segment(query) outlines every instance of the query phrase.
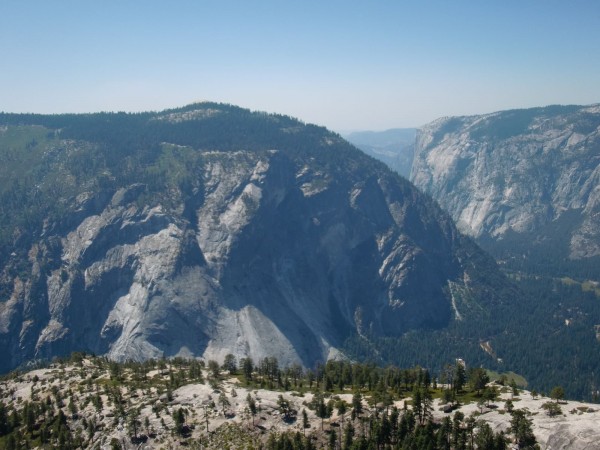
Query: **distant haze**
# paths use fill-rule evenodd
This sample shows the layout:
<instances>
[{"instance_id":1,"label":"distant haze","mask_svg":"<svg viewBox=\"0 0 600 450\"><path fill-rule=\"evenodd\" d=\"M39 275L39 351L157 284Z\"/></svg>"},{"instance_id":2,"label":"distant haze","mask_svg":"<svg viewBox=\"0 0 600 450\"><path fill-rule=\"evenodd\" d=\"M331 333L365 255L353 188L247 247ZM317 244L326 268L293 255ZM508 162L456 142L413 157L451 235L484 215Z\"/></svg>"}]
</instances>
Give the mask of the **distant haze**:
<instances>
[{"instance_id":1,"label":"distant haze","mask_svg":"<svg viewBox=\"0 0 600 450\"><path fill-rule=\"evenodd\" d=\"M403 129L391 129L379 132L373 131L351 132L353 133L343 134L343 137L369 155L385 163L391 168L406 178L410 176L413 161L416 133L416 129L412 128L405 128Z\"/></svg>"},{"instance_id":2,"label":"distant haze","mask_svg":"<svg viewBox=\"0 0 600 450\"><path fill-rule=\"evenodd\" d=\"M391 129L378 132L376 131L358 131L346 134L344 137L351 142L358 145L369 145L383 147L400 143L410 143L414 142L416 131L414 128L399 128L395 129Z\"/></svg>"}]
</instances>

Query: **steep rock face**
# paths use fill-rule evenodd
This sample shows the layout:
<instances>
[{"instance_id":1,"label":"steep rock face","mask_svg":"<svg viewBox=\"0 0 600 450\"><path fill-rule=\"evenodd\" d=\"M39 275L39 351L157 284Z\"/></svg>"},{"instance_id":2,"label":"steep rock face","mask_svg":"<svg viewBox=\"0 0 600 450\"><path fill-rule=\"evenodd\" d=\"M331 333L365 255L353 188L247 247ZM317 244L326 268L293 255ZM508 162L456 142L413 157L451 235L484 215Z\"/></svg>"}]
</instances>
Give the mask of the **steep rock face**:
<instances>
[{"instance_id":1,"label":"steep rock face","mask_svg":"<svg viewBox=\"0 0 600 450\"><path fill-rule=\"evenodd\" d=\"M544 245L565 247L564 253L573 260L600 255L600 213L598 204L600 192L600 105L584 107L552 107L502 112L479 116L446 118L440 119L422 128L418 133L411 180L440 203L452 215L460 229L481 241L499 241L520 235L532 239L522 242L525 247L545 241Z\"/></svg>"},{"instance_id":2,"label":"steep rock face","mask_svg":"<svg viewBox=\"0 0 600 450\"><path fill-rule=\"evenodd\" d=\"M12 256L5 259L2 277L5 295L0 301L0 351L5 355L0 368L4 371L33 358L48 358L82 348L120 360L179 355L222 359L227 353L256 359L275 355L283 365L296 361L308 366L338 354L346 337L357 334L398 336L412 329L443 328L459 317L454 292L470 292L480 280L480 273L494 271L493 263L456 230L450 218L407 182L326 131L278 116L254 115L237 123L244 110L209 104L158 114L120 118L140 121L144 134L150 128L154 141L129 156L117 155L114 167L107 163L85 181L69 156L89 148L93 155L103 151L107 162L112 156L113 128L108 129L110 139L93 141L77 128L60 132L77 134L78 140L62 141L45 129L47 142L37 141L45 156L53 145L71 149L68 155L56 151L57 159L46 164L70 175L63 177L66 209L57 219L49 205L37 228L12 243ZM269 129L269 137L251 138L252 127L242 129L249 149L237 148L235 131L223 134L223 143L206 137L211 119L214 127L255 120L259 130ZM35 116L27 120L49 126L47 116ZM79 180L69 192L71 176ZM473 289L472 297L487 306ZM174 127L187 126L180 135ZM469 257L479 255L476 265ZM84 191L79 185L96 187Z\"/></svg>"}]
</instances>

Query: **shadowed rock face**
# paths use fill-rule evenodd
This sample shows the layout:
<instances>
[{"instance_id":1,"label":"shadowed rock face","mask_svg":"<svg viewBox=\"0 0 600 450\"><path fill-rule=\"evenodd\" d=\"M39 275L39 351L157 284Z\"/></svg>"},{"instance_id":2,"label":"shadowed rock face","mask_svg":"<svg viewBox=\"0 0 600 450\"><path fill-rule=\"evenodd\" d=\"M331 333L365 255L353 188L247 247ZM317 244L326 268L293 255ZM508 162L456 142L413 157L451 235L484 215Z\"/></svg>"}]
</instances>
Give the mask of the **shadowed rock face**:
<instances>
[{"instance_id":1,"label":"shadowed rock face","mask_svg":"<svg viewBox=\"0 0 600 450\"><path fill-rule=\"evenodd\" d=\"M435 198L452 216L461 230L483 242L487 240L500 241L517 236L527 236L530 242L523 241L525 247L537 244L565 248L564 252L571 260L600 256L600 105L585 107L552 107L500 112L481 116L443 118L424 127L418 133L411 179L415 185Z\"/></svg>"},{"instance_id":2,"label":"shadowed rock face","mask_svg":"<svg viewBox=\"0 0 600 450\"><path fill-rule=\"evenodd\" d=\"M275 355L282 364L299 362L307 366L337 355L345 339L355 333L396 336L412 329L446 327L453 318L451 286L468 291L479 270L495 270L487 258L479 258L482 267L467 262L469 255L482 253L467 239L458 233L449 217L404 180L325 130L318 129L319 139L307 144L302 131L307 127L294 121L297 131L281 130L272 116L262 115L261 126L271 126L274 133L285 133L285 144L262 150L220 150L213 141L209 149L187 146L196 164L185 184L167 185L158 192L146 180L130 179L114 187L79 192L57 224L45 220L26 251L27 276L8 276L16 257L5 264L3 278L12 290L0 303L0 351L6 356L0 363L4 371L32 358L47 358L83 349L120 360L179 355L222 359L227 353L256 359ZM198 105L183 112L151 115L146 126L200 122L233 110ZM164 152L165 146L180 145L177 134L167 127L172 143L161 143Z\"/></svg>"}]
</instances>

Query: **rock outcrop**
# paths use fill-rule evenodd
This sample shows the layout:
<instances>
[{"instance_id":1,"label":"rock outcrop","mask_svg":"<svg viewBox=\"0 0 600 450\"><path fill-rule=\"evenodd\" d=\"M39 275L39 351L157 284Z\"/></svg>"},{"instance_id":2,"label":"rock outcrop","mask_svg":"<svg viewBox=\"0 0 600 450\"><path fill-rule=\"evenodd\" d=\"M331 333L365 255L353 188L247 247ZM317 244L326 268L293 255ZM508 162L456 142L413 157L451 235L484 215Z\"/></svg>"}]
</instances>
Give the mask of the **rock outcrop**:
<instances>
[{"instance_id":1,"label":"rock outcrop","mask_svg":"<svg viewBox=\"0 0 600 450\"><path fill-rule=\"evenodd\" d=\"M351 421L350 414L342 415L336 407L323 430L316 409L306 406L314 404L316 389L301 392L263 389L255 385L247 385L222 372L217 380L209 370L196 369L196 373L203 372L204 380L191 379L181 373L189 369L189 364L170 364L160 371L151 366L131 368L108 366L95 359L83 358L76 363L61 363L0 380L0 405L10 413L13 409L22 414L25 409L42 401L54 404L52 400L58 396L65 400L56 403L71 438L82 436L80 448L107 447L114 438L126 448L137 448L142 442L145 449L202 445L207 449L244 448L251 442L256 449L274 433L296 433L304 420L309 426L302 429L311 440L321 447L327 447L331 430L339 429ZM524 412L539 446L544 449L563 450L600 450L600 431L597 426L600 416L599 405L568 400L555 403L556 413L550 416L546 407L556 401L521 389L517 397L506 387L490 384L501 393L495 400L487 404L468 402L451 405L438 398L432 401L431 418L438 424L449 418L468 431L468 423L477 425L473 432L476 437L485 423L496 433L503 432L510 443L515 442L511 422L513 416L506 405L510 400L513 409ZM372 418L385 416L392 429L398 428L399 419L414 407L405 398L392 400L388 408L376 408L378 391L363 394L363 417ZM11 431L13 436L31 436L55 417L42 414L32 419L37 425ZM177 434L176 413L181 408L186 408L186 433ZM337 399L352 405L352 388L348 386L335 394ZM111 401L111 395L104 394L106 385L117 385L120 402ZM259 401L261 413L251 417L247 398ZM178 378L178 387L169 393L165 392L172 376ZM281 412L282 400L288 403L291 420L287 420ZM137 429L133 422L122 420L123 410L138 420ZM433 445L437 436L432 433L420 439ZM51 433L50 444L58 444L58 433ZM74 415L71 404L78 409ZM397 408L398 413L392 414L392 408ZM304 378L304 390L309 384ZM306 414L306 419L299 419L301 414Z\"/></svg>"}]
</instances>

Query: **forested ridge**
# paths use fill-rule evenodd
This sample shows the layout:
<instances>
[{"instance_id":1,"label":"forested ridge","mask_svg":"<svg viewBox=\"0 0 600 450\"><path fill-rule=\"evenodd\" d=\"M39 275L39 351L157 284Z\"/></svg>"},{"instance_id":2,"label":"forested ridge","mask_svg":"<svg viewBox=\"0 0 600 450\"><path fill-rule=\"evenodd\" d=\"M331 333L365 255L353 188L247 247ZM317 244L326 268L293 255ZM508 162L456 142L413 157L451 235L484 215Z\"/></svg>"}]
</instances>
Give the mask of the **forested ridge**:
<instances>
[{"instance_id":1,"label":"forested ridge","mask_svg":"<svg viewBox=\"0 0 600 450\"><path fill-rule=\"evenodd\" d=\"M157 113L109 113L48 115L0 113L0 181L0 213L6 220L0 226L0 265L14 249L23 247L22 243L39 234L43 220L60 224L66 212L77 207L76 196L85 190L111 192L130 183L145 183L149 197L156 196L155 202L164 201L170 187L188 188L198 172L201 152L250 150L259 152L282 148L300 158L311 150L327 147L327 140L336 139L336 152L320 151L320 162L323 166L351 164L358 158L366 171L374 161L324 128L300 122L287 116L262 114L229 105L203 103ZM198 120L190 120L184 114L198 110L210 112Z\"/></svg>"}]
</instances>

